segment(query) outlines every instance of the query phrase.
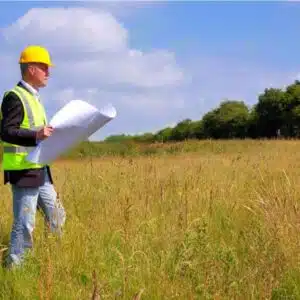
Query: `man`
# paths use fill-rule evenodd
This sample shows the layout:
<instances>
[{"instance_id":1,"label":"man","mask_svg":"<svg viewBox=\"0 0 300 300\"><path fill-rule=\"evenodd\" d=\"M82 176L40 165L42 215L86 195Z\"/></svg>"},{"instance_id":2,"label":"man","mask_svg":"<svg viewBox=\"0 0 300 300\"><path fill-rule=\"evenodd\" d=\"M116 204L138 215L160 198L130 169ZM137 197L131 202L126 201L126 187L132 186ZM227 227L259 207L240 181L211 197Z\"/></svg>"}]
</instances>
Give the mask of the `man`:
<instances>
[{"instance_id":1,"label":"man","mask_svg":"<svg viewBox=\"0 0 300 300\"><path fill-rule=\"evenodd\" d=\"M65 221L65 212L58 199L54 186L49 166L32 163L26 160L27 154L40 142L52 135L54 129L48 125L44 108L39 98L39 89L46 86L49 78L49 69L52 65L49 53L46 49L40 46L32 45L27 47L22 51L19 61L22 79L13 89L5 93L1 107L1 136L3 147L3 156L2 165L4 172L4 184L10 183L13 197L13 223L7 263L9 267L16 265L20 265L24 260L24 255L32 246L32 235L35 224L35 217L37 208L41 209L44 214L46 223L52 231L59 231Z\"/></svg>"}]
</instances>

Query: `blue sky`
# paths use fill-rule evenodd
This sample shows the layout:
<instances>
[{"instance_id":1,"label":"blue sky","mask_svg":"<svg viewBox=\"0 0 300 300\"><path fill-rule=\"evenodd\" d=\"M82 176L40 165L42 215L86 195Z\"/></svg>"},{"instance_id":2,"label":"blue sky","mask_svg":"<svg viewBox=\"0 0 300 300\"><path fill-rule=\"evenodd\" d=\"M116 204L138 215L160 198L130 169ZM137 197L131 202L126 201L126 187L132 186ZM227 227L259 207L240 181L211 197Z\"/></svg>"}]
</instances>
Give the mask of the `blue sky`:
<instances>
[{"instance_id":1,"label":"blue sky","mask_svg":"<svg viewBox=\"0 0 300 300\"><path fill-rule=\"evenodd\" d=\"M47 109L50 116L69 100L76 98L81 98L99 107L108 102L116 107L118 114L115 120L94 135L92 139L101 139L108 135L122 133L134 134L158 130L166 126L173 125L185 118L200 119L206 112L215 107L226 98L245 101L249 105L256 103L258 94L268 87L284 87L298 78L300 65L300 40L297 33L300 26L300 3L293 2L133 2L125 4L121 2L87 2L83 1L71 2L35 2L0 2L0 62L5 71L0 76L0 89L2 93L18 80L18 70L16 62L20 51L27 43L40 43L48 47L57 64L48 87L42 91Z\"/></svg>"}]
</instances>

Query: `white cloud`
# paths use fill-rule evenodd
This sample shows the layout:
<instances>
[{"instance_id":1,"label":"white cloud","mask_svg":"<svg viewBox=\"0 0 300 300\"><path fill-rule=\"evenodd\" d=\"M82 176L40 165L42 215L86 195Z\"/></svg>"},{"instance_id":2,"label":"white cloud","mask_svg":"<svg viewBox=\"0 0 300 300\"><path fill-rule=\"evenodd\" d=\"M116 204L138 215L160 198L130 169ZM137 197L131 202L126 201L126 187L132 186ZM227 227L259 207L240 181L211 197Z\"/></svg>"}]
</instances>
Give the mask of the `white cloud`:
<instances>
[{"instance_id":1,"label":"white cloud","mask_svg":"<svg viewBox=\"0 0 300 300\"><path fill-rule=\"evenodd\" d=\"M108 12L96 10L96 12L89 9L83 8L32 8L25 15L20 18L13 24L3 30L3 34L8 43L17 41L22 44L33 43L37 42L47 46L52 49L55 53L63 52L65 53L103 52L120 51L126 49L128 31Z\"/></svg>"},{"instance_id":2,"label":"white cloud","mask_svg":"<svg viewBox=\"0 0 300 300\"><path fill-rule=\"evenodd\" d=\"M138 114L142 116L154 117L159 118L163 121L164 116L166 116L168 111L172 114L176 110L183 109L185 103L183 95L177 92L159 91L152 90L148 91L143 91L132 90L125 92L121 90L111 90L111 91L95 88L87 88L75 89L71 87L67 87L61 90L53 89L44 92L43 98L46 106L50 109L54 101L59 108L73 99L82 99L98 107L104 106L107 104L114 104L115 100L116 99L123 116L134 114Z\"/></svg>"},{"instance_id":3,"label":"white cloud","mask_svg":"<svg viewBox=\"0 0 300 300\"><path fill-rule=\"evenodd\" d=\"M77 84L97 86L99 84L127 84L140 87L155 87L175 84L182 81L184 77L182 70L177 66L174 54L166 50L161 50L145 53L136 49L131 49L128 43L128 32L110 13L97 10L93 11L85 8L72 8L66 9L57 8L53 9L32 9L10 26L4 29L3 33L7 41L13 43L17 41L23 45L29 43L33 44L38 43L45 45L52 51L54 63L57 64L54 80L71 82L75 85Z\"/></svg>"},{"instance_id":4,"label":"white cloud","mask_svg":"<svg viewBox=\"0 0 300 300\"><path fill-rule=\"evenodd\" d=\"M129 50L115 54L114 53L100 54L95 56L91 55L90 58L87 54L81 61L80 56L60 59L58 55L56 60L57 66L57 70L53 70L55 73L54 79L58 81L65 81L68 77L68 81L78 83L85 86L89 85L92 86L117 84L122 85L128 85L134 87L148 88L157 87L164 87L167 85L176 85L183 82L184 78L183 71L177 67L174 55L167 51L158 51L147 53L143 53L137 50L127 49Z\"/></svg>"},{"instance_id":5,"label":"white cloud","mask_svg":"<svg viewBox=\"0 0 300 300\"><path fill-rule=\"evenodd\" d=\"M58 102L57 104L58 106L62 106L66 104L73 99L77 98L76 97L76 93L74 89L72 88L66 88L61 90L55 91L51 94L52 101L50 101L46 99L44 99L44 102L49 105L51 106L51 104L53 101L57 101Z\"/></svg>"},{"instance_id":6,"label":"white cloud","mask_svg":"<svg viewBox=\"0 0 300 300\"><path fill-rule=\"evenodd\" d=\"M147 115L163 119L167 112L171 110L171 113L178 109L182 109L184 106L184 100L181 96L175 92L169 93L171 92L157 92L154 91L150 92L137 92L134 94L121 96L121 101L123 105L138 113L144 110L145 107L150 107L153 109L144 111L144 115Z\"/></svg>"}]
</instances>

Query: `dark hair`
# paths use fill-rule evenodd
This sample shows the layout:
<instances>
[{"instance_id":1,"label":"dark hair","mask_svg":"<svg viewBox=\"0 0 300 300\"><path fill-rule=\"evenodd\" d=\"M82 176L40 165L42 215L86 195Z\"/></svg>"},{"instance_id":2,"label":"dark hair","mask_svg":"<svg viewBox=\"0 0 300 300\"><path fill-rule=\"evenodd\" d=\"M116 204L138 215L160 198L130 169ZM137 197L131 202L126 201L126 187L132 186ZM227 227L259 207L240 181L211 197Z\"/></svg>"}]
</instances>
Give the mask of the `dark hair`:
<instances>
[{"instance_id":1,"label":"dark hair","mask_svg":"<svg viewBox=\"0 0 300 300\"><path fill-rule=\"evenodd\" d=\"M20 66L21 73L22 77L23 77L28 68L29 64L27 63L21 63Z\"/></svg>"}]
</instances>

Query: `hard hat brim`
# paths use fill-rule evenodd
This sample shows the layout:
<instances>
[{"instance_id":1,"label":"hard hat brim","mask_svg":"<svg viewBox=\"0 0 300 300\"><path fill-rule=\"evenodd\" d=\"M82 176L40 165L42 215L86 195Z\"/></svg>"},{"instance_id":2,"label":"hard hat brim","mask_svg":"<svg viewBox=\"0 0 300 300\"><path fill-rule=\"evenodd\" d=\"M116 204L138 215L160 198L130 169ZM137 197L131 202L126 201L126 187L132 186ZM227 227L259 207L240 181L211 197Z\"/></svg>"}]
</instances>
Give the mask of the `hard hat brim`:
<instances>
[{"instance_id":1,"label":"hard hat brim","mask_svg":"<svg viewBox=\"0 0 300 300\"><path fill-rule=\"evenodd\" d=\"M33 63L39 63L47 65L49 67L55 67L55 64L51 63L47 63L43 61L27 61L19 60L19 64L24 64L22 63L26 64L24 63L28 64Z\"/></svg>"}]
</instances>

